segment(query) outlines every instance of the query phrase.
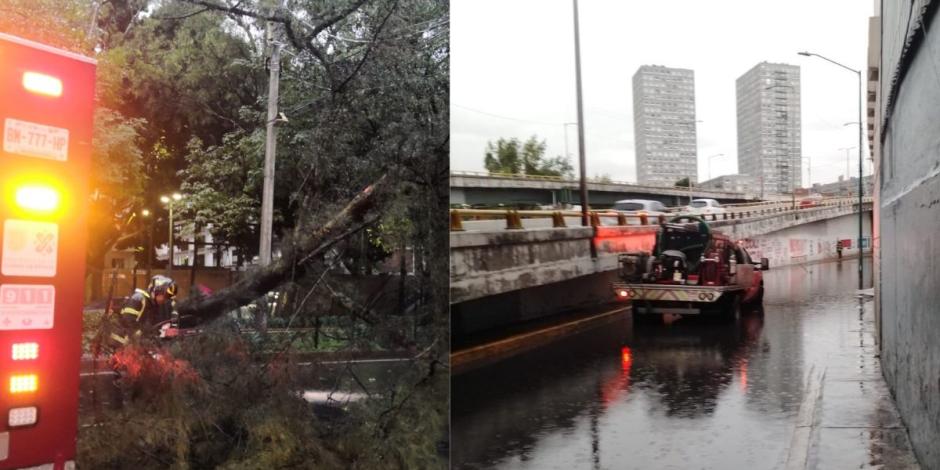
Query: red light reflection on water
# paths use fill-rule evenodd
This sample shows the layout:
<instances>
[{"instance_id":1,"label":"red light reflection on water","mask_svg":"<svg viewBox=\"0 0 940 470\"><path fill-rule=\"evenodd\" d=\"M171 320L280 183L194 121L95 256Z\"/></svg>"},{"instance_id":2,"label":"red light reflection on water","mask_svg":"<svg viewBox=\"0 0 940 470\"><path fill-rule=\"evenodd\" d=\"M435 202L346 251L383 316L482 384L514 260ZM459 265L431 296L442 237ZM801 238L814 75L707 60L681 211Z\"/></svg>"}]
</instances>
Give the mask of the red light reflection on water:
<instances>
[{"instance_id":1,"label":"red light reflection on water","mask_svg":"<svg viewBox=\"0 0 940 470\"><path fill-rule=\"evenodd\" d=\"M627 346L623 346L620 351L621 373L602 384L601 391L601 397L605 408L609 406L621 398L621 395L625 394L629 391L631 366L633 357L631 349Z\"/></svg>"}]
</instances>

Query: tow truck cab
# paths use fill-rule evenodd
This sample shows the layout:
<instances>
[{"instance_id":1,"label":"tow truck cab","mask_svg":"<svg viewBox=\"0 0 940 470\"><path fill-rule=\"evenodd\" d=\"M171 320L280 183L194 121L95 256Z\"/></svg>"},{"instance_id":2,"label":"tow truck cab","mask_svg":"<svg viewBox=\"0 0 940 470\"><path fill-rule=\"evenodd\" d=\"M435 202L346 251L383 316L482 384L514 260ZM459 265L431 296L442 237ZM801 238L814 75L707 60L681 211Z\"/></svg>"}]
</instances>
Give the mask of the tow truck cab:
<instances>
[{"instance_id":1,"label":"tow truck cab","mask_svg":"<svg viewBox=\"0 0 940 470\"><path fill-rule=\"evenodd\" d=\"M762 270L768 269L767 258L755 263L742 246L723 234L714 231L700 218L688 216L680 216L663 225L652 253L638 252L619 255L621 282L614 283L614 293L619 300L633 300L635 313L652 313L696 314L718 310L737 310L741 304L758 303L762 300L763 291Z\"/></svg>"}]
</instances>

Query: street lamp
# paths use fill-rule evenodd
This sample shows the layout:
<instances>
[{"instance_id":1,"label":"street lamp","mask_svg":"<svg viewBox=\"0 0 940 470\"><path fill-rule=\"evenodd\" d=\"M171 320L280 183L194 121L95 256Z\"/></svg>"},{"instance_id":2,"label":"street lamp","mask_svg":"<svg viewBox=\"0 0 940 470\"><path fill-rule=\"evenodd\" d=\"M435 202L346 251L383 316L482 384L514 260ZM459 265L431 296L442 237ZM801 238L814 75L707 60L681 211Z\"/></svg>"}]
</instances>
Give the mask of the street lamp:
<instances>
[{"instance_id":1,"label":"street lamp","mask_svg":"<svg viewBox=\"0 0 940 470\"><path fill-rule=\"evenodd\" d=\"M847 182L850 177L850 150L856 149L858 147L847 147L843 148L839 148L838 150L845 150L846 152L846 172L845 177Z\"/></svg>"},{"instance_id":2,"label":"street lamp","mask_svg":"<svg viewBox=\"0 0 940 470\"><path fill-rule=\"evenodd\" d=\"M173 202L182 200L182 195L175 192L170 196L161 196L160 198L161 202L168 205L169 215L168 243L169 251L169 255L166 273L167 277L172 277L172 271L174 259L173 227Z\"/></svg>"},{"instance_id":3,"label":"street lamp","mask_svg":"<svg viewBox=\"0 0 940 470\"><path fill-rule=\"evenodd\" d=\"M863 253L862 248L863 226L863 212L862 210L863 198L862 180L863 176L863 149L864 131L862 121L862 87L863 85L861 71L849 67L828 58L812 52L802 51L797 54L807 56L815 56L856 74L858 78L858 110L859 140L858 147L859 155L858 208L859 212L858 225L858 243L859 255L858 278L858 286L859 290L863 289Z\"/></svg>"},{"instance_id":4,"label":"street lamp","mask_svg":"<svg viewBox=\"0 0 940 470\"><path fill-rule=\"evenodd\" d=\"M150 219L151 211L148 209L141 209L141 216L148 219L147 226L147 242L146 247L147 251L146 258L146 279L149 280L151 276L153 247L152 242L152 231L153 225ZM135 277L135 283L136 281L136 275Z\"/></svg>"},{"instance_id":5,"label":"street lamp","mask_svg":"<svg viewBox=\"0 0 940 470\"><path fill-rule=\"evenodd\" d=\"M812 186L811 175L811 171L812 165L810 156L802 156L801 158L801 162L804 160L808 161L807 162L807 169L808 173L807 188L811 190Z\"/></svg>"},{"instance_id":6,"label":"street lamp","mask_svg":"<svg viewBox=\"0 0 940 470\"><path fill-rule=\"evenodd\" d=\"M575 125L579 124L576 122L565 122L567 123L563 123L565 143L565 157L567 158L571 157L570 156L568 141L568 131L567 133L568 126L573 125L577 126Z\"/></svg>"},{"instance_id":7,"label":"street lamp","mask_svg":"<svg viewBox=\"0 0 940 470\"><path fill-rule=\"evenodd\" d=\"M707 157L708 163L708 179L710 180L712 179L710 169L710 165L711 159L715 158L716 157L723 156L726 154L720 153Z\"/></svg>"}]
</instances>

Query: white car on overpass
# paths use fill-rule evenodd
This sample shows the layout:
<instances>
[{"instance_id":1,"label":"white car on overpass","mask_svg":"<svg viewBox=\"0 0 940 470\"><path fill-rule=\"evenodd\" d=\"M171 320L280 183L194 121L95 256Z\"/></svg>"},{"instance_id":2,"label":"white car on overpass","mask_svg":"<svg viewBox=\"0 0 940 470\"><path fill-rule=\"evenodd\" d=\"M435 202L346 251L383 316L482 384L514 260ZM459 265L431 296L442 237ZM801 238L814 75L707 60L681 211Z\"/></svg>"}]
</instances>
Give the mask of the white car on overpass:
<instances>
[{"instance_id":1,"label":"white car on overpass","mask_svg":"<svg viewBox=\"0 0 940 470\"><path fill-rule=\"evenodd\" d=\"M703 214L709 214L722 213L726 212L726 209L720 205L716 199L693 199L690 204L683 209L685 213L698 215Z\"/></svg>"}]
</instances>

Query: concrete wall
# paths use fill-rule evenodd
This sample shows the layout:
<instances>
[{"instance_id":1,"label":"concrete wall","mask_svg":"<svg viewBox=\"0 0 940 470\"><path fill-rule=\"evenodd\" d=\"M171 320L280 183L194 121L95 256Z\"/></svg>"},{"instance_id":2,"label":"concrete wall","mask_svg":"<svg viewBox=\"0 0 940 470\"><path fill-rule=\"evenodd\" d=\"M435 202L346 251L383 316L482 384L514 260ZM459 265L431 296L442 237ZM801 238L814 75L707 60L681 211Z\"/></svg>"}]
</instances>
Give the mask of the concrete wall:
<instances>
[{"instance_id":1,"label":"concrete wall","mask_svg":"<svg viewBox=\"0 0 940 470\"><path fill-rule=\"evenodd\" d=\"M750 255L756 259L768 257L771 268L837 258L836 241L850 239L853 248L843 250L843 257L857 256L858 252L856 240L858 231L858 214L850 214L831 219L827 219L782 230L767 234L742 239ZM866 241L866 247L871 247L871 212L866 212L863 217L863 231ZM865 252L869 254L871 248L866 248Z\"/></svg>"},{"instance_id":2,"label":"concrete wall","mask_svg":"<svg viewBox=\"0 0 940 470\"><path fill-rule=\"evenodd\" d=\"M940 319L940 165L940 82L937 72L940 43L935 1L922 10L923 2L903 1L883 3L881 106L884 120L882 124L879 227L881 248L879 297L881 309L883 371L908 430L916 454L924 468L940 469ZM925 35L922 20L927 26Z\"/></svg>"},{"instance_id":3,"label":"concrete wall","mask_svg":"<svg viewBox=\"0 0 940 470\"><path fill-rule=\"evenodd\" d=\"M616 255L591 258L594 228L554 228L511 231L450 233L450 252L451 304L455 303L553 283L616 269Z\"/></svg>"}]
</instances>

